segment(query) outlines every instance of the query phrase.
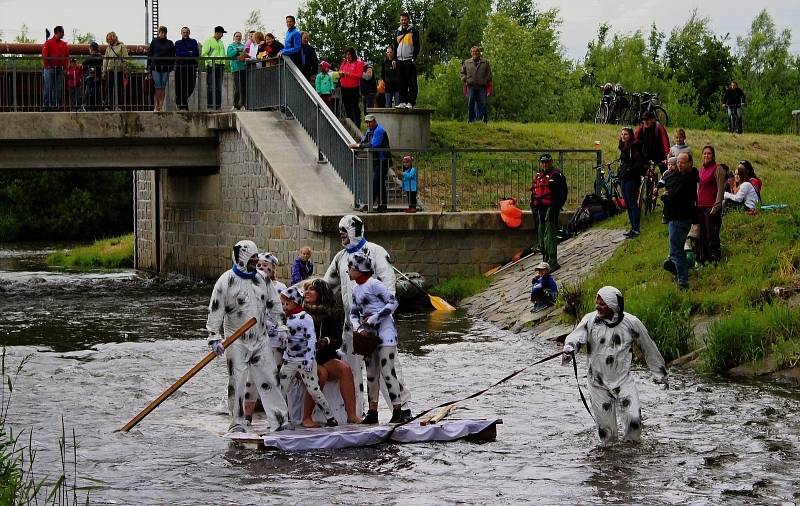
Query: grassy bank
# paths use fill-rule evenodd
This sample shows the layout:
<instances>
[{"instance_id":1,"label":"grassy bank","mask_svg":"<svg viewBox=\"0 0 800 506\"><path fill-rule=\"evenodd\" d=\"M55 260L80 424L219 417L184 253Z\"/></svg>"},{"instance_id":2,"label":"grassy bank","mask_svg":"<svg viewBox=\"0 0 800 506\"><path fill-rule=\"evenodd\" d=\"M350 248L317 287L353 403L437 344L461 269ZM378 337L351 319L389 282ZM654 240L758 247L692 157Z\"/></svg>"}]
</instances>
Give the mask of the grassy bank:
<instances>
[{"instance_id":1,"label":"grassy bank","mask_svg":"<svg viewBox=\"0 0 800 506\"><path fill-rule=\"evenodd\" d=\"M739 160L749 159L764 182L762 197L765 204L789 204L788 209L760 213L756 216L729 214L725 216L721 235L723 258L717 265L698 268L690 273L691 290L681 291L675 287L672 276L660 267L668 252L666 227L660 223L660 209L642 218L642 236L626 243L583 284L583 311L590 311L597 288L609 284L620 288L626 296L626 310L639 316L650 330L668 360L689 351L691 344L691 318L695 315L709 315L719 320L712 326L703 362L710 371L722 371L773 352L786 364L796 363L800 357L800 332L794 322L800 319L798 311L767 295L772 287L800 286L800 195L796 170L800 165L800 136L753 134L734 136L724 132L687 130L687 140L697 159L702 145L711 144L716 148L718 162L735 167ZM531 124L499 123L485 125L440 121L432 124L432 135L437 145L509 147L587 147L600 139L605 159L617 158L616 142L619 126L584 124ZM601 227L624 228L628 217L621 215L602 223Z\"/></svg>"},{"instance_id":2,"label":"grassy bank","mask_svg":"<svg viewBox=\"0 0 800 506\"><path fill-rule=\"evenodd\" d=\"M80 247L65 251L56 252L48 256L48 264L52 266L79 268L116 268L133 267L134 243L133 233L117 237L95 241L92 245Z\"/></svg>"},{"instance_id":3,"label":"grassy bank","mask_svg":"<svg viewBox=\"0 0 800 506\"><path fill-rule=\"evenodd\" d=\"M451 303L455 303L478 293L489 286L491 279L481 275L458 275L434 286L428 291L432 294L443 298Z\"/></svg>"}]
</instances>

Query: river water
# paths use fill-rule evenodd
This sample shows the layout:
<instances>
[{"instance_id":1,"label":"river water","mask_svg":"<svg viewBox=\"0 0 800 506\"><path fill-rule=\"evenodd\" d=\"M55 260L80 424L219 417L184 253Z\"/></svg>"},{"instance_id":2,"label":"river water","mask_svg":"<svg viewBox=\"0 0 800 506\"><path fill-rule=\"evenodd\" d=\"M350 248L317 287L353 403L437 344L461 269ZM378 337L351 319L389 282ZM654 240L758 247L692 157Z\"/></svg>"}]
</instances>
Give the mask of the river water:
<instances>
[{"instance_id":1,"label":"river water","mask_svg":"<svg viewBox=\"0 0 800 506\"><path fill-rule=\"evenodd\" d=\"M211 285L179 279L156 281L131 271L92 273L48 272L42 268L46 248L0 246L0 344L7 346L7 365L29 358L15 384L9 419L16 428L32 428L39 473L55 475L62 466L58 446L62 416L67 431L76 430L79 485L93 485L89 501L101 504L293 504L305 503L374 504L642 504L797 503L800 499L800 394L796 388L764 383L737 383L684 371L673 371L673 390L661 391L642 368L638 371L644 418L643 443L598 449L593 423L581 404L571 370L552 361L536 367L480 397L460 405L453 417L502 417L496 442L476 443L462 441L290 454L237 449L219 436L228 426L225 404L226 370L221 360L211 364L129 433L112 433L207 353L203 330ZM414 411L480 390L513 370L554 352L554 345L526 334L512 335L464 315L404 314L398 317L402 363L407 384L412 390Z\"/></svg>"}]
</instances>

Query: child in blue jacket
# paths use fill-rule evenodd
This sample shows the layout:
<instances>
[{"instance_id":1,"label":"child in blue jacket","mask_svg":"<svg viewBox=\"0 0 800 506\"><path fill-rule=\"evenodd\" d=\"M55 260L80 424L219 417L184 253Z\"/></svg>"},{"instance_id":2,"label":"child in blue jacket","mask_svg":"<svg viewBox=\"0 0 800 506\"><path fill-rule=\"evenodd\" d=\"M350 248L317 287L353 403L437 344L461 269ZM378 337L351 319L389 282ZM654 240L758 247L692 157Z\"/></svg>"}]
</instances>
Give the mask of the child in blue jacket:
<instances>
[{"instance_id":1,"label":"child in blue jacket","mask_svg":"<svg viewBox=\"0 0 800 506\"><path fill-rule=\"evenodd\" d=\"M413 158L411 155L407 155L402 159L403 181L403 191L408 192L409 202L409 207L404 211L407 213L413 213L417 212L417 191L418 187L417 182L417 169L412 166Z\"/></svg>"},{"instance_id":2,"label":"child in blue jacket","mask_svg":"<svg viewBox=\"0 0 800 506\"><path fill-rule=\"evenodd\" d=\"M531 301L533 305L532 311L535 312L545 309L554 305L557 298L558 290L556 283L553 277L550 273L550 265L546 262L541 262L535 268L536 275L532 278Z\"/></svg>"}]
</instances>

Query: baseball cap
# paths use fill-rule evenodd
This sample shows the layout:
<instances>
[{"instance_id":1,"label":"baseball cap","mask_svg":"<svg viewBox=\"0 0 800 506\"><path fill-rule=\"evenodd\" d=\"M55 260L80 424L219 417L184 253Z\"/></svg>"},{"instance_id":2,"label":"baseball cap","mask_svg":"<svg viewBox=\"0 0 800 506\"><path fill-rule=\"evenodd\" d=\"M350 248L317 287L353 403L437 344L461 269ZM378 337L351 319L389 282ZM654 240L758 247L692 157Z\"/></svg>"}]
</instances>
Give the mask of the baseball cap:
<instances>
[{"instance_id":1,"label":"baseball cap","mask_svg":"<svg viewBox=\"0 0 800 506\"><path fill-rule=\"evenodd\" d=\"M551 154L547 153L545 153L539 156L539 162L548 162L553 160Z\"/></svg>"},{"instance_id":2,"label":"baseball cap","mask_svg":"<svg viewBox=\"0 0 800 506\"><path fill-rule=\"evenodd\" d=\"M216 33L220 32L223 33L227 33L225 29L221 26L217 25L219 26L215 26L214 31Z\"/></svg>"}]
</instances>

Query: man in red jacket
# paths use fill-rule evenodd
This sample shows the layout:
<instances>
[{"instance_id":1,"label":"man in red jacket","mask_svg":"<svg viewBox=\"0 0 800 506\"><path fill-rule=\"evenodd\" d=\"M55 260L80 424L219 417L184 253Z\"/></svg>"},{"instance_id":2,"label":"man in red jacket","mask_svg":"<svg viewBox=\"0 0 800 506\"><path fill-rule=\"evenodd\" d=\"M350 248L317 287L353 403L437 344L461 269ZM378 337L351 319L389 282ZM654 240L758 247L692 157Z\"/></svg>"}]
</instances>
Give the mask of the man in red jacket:
<instances>
[{"instance_id":1,"label":"man in red jacket","mask_svg":"<svg viewBox=\"0 0 800 506\"><path fill-rule=\"evenodd\" d=\"M64 71L68 64L69 51L66 42L63 41L64 31L63 27L59 25L54 28L52 37L45 42L42 48L43 72L43 111L56 110L60 107L63 90L64 78Z\"/></svg>"},{"instance_id":2,"label":"man in red jacket","mask_svg":"<svg viewBox=\"0 0 800 506\"><path fill-rule=\"evenodd\" d=\"M655 114L651 111L647 111L642 116L642 122L635 132L634 138L641 143L644 160L652 161L654 165L658 165L662 174L666 169L666 161L669 157L670 145L669 139L665 128L656 119Z\"/></svg>"}]
</instances>

